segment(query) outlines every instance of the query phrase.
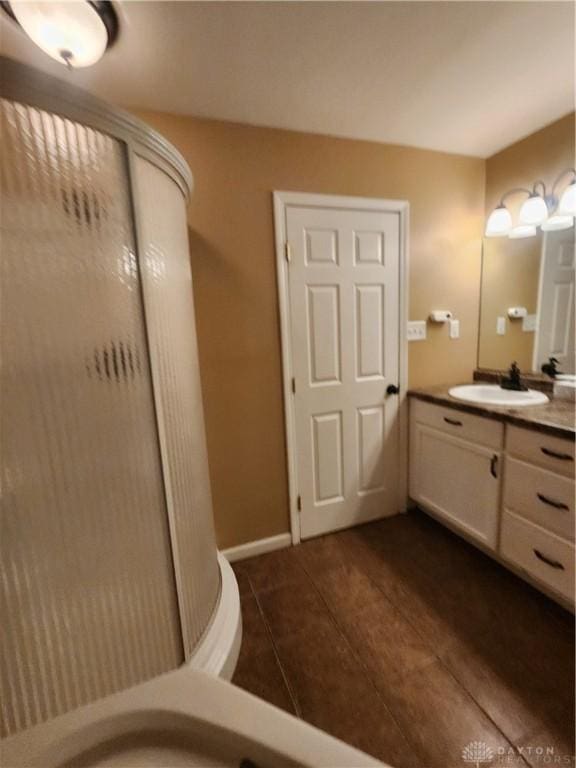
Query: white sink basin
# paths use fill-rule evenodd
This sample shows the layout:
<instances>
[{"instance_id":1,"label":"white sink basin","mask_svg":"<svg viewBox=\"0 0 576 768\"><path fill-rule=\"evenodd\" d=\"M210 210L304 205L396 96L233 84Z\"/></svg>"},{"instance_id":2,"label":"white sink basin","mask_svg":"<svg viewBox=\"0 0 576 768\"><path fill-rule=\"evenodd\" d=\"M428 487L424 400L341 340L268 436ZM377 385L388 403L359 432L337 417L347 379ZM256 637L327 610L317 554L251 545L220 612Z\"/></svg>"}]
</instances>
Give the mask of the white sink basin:
<instances>
[{"instance_id":1,"label":"white sink basin","mask_svg":"<svg viewBox=\"0 0 576 768\"><path fill-rule=\"evenodd\" d=\"M518 391L502 389L499 385L481 384L463 385L454 387L449 390L449 394L456 399L478 404L493 405L516 408L517 407L532 406L547 403L550 399L543 393L536 390Z\"/></svg>"}]
</instances>

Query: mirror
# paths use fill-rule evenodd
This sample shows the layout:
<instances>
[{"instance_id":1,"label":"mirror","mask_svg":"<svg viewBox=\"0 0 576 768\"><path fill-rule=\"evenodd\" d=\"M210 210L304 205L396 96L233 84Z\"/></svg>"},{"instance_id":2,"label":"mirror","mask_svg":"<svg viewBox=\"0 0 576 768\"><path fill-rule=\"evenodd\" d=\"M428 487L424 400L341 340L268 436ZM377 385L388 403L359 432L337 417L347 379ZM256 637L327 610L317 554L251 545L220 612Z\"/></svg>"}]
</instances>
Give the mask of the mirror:
<instances>
[{"instance_id":1,"label":"mirror","mask_svg":"<svg viewBox=\"0 0 576 768\"><path fill-rule=\"evenodd\" d=\"M520 239L511 239L506 237L484 238L483 245L480 316L478 350L478 368L507 370L515 359L523 372L540 372L542 364L552 357L557 358L559 372L567 374L575 374L574 326L575 286L575 231L572 227L564 230L544 232L538 230L536 236Z\"/></svg>"}]
</instances>

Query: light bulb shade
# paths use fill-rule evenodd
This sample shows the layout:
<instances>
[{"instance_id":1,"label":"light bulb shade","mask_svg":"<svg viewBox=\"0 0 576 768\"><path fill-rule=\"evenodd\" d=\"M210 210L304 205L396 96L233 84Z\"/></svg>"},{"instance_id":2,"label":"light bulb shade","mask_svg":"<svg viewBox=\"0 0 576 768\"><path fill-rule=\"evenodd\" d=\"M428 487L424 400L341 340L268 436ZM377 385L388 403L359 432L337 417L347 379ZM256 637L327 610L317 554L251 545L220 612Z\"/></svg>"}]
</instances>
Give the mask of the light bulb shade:
<instances>
[{"instance_id":1,"label":"light bulb shade","mask_svg":"<svg viewBox=\"0 0 576 768\"><path fill-rule=\"evenodd\" d=\"M556 231L571 228L574 224L574 216L555 214L540 226L543 231Z\"/></svg>"},{"instance_id":2,"label":"light bulb shade","mask_svg":"<svg viewBox=\"0 0 576 768\"><path fill-rule=\"evenodd\" d=\"M501 205L492 211L487 221L485 232L485 237L497 237L506 236L512 228L512 221L511 214L505 206Z\"/></svg>"},{"instance_id":3,"label":"light bulb shade","mask_svg":"<svg viewBox=\"0 0 576 768\"><path fill-rule=\"evenodd\" d=\"M573 181L566 189L561 196L558 208L558 214L562 216L576 216L576 181Z\"/></svg>"},{"instance_id":4,"label":"light bulb shade","mask_svg":"<svg viewBox=\"0 0 576 768\"><path fill-rule=\"evenodd\" d=\"M520 225L541 225L548 217L548 209L545 201L540 195L531 195L522 205L519 216Z\"/></svg>"},{"instance_id":5,"label":"light bulb shade","mask_svg":"<svg viewBox=\"0 0 576 768\"><path fill-rule=\"evenodd\" d=\"M95 64L103 55L106 49L113 40L117 30L117 20L110 3L88 2L87 0L63 1L42 0L38 1L24 0L10 0L9 11L34 43L52 58L73 68L85 67Z\"/></svg>"},{"instance_id":6,"label":"light bulb shade","mask_svg":"<svg viewBox=\"0 0 576 768\"><path fill-rule=\"evenodd\" d=\"M527 225L519 225L513 228L509 233L508 237L512 239L518 239L532 237L537 234L536 225Z\"/></svg>"}]
</instances>

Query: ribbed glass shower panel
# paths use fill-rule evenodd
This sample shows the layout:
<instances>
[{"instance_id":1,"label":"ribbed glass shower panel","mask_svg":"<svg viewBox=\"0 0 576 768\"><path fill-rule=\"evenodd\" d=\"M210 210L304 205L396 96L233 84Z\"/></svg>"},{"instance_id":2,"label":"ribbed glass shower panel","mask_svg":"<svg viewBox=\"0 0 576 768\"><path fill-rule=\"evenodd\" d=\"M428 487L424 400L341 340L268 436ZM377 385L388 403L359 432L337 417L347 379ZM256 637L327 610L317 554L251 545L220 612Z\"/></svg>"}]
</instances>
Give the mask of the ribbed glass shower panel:
<instances>
[{"instance_id":1,"label":"ribbed glass shower panel","mask_svg":"<svg viewBox=\"0 0 576 768\"><path fill-rule=\"evenodd\" d=\"M1 536L1 729L4 736L180 665L183 658L161 466L123 145L110 137L47 112L1 100L1 167L2 455Z\"/></svg>"},{"instance_id":2,"label":"ribbed glass shower panel","mask_svg":"<svg viewBox=\"0 0 576 768\"><path fill-rule=\"evenodd\" d=\"M160 431L164 449L168 497L171 510L172 537L183 622L186 656L190 654L209 622L218 599L220 580L214 531L199 370L192 282L188 245L185 200L177 184L159 168L141 156L134 156L135 191L142 272L151 354L158 376L155 389L159 394Z\"/></svg>"}]
</instances>

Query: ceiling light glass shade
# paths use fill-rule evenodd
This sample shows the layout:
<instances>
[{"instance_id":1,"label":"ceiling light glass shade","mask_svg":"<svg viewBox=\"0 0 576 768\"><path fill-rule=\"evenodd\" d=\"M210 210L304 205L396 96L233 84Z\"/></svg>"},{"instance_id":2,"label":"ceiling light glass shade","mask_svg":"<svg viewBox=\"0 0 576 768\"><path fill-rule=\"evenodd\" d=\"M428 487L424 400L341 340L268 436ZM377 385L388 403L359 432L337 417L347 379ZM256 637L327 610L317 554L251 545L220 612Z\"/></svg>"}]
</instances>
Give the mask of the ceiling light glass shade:
<instances>
[{"instance_id":1,"label":"ceiling light glass shade","mask_svg":"<svg viewBox=\"0 0 576 768\"><path fill-rule=\"evenodd\" d=\"M549 218L549 219L540 226L543 231L556 231L570 228L574 223L574 217L567 215L562 215L557 214Z\"/></svg>"},{"instance_id":2,"label":"ceiling light glass shade","mask_svg":"<svg viewBox=\"0 0 576 768\"><path fill-rule=\"evenodd\" d=\"M83 0L56 2L49 0L34 2L27 0L12 0L10 7L15 17L28 36L46 53L54 59L73 67L86 67L95 63L103 56L109 41L108 32L101 17L92 4Z\"/></svg>"},{"instance_id":3,"label":"ceiling light glass shade","mask_svg":"<svg viewBox=\"0 0 576 768\"><path fill-rule=\"evenodd\" d=\"M541 225L548 217L548 209L545 201L540 195L531 195L523 204L520 210L519 219L520 223L524 225Z\"/></svg>"},{"instance_id":4,"label":"ceiling light glass shade","mask_svg":"<svg viewBox=\"0 0 576 768\"><path fill-rule=\"evenodd\" d=\"M558 215L576 216L576 181L570 184L562 194L558 208Z\"/></svg>"},{"instance_id":5,"label":"ceiling light glass shade","mask_svg":"<svg viewBox=\"0 0 576 768\"><path fill-rule=\"evenodd\" d=\"M490 215L487 222L485 232L485 237L493 237L506 236L512 228L512 221L511 214L505 206L501 205L494 209Z\"/></svg>"},{"instance_id":6,"label":"ceiling light glass shade","mask_svg":"<svg viewBox=\"0 0 576 768\"><path fill-rule=\"evenodd\" d=\"M524 225L515 226L509 233L508 237L512 239L518 239L532 237L536 235L537 231L535 225Z\"/></svg>"}]
</instances>

